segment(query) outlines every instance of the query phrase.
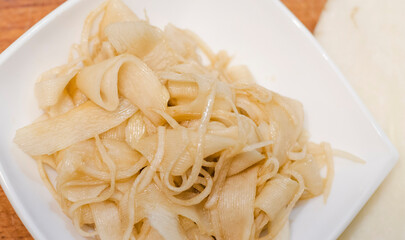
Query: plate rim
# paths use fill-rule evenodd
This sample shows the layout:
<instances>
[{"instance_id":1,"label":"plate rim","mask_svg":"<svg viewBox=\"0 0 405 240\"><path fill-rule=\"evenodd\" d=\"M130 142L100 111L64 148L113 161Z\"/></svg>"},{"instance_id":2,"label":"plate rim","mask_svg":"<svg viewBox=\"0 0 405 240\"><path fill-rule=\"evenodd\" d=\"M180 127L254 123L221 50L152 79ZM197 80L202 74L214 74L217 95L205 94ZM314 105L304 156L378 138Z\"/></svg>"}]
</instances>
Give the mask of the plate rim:
<instances>
[{"instance_id":1,"label":"plate rim","mask_svg":"<svg viewBox=\"0 0 405 240\"><path fill-rule=\"evenodd\" d=\"M373 128L377 133L381 139L386 145L391 158L388 158L384 168L378 177L374 178L373 184L369 184L369 189L365 191L360 201L358 201L353 205L351 209L347 211L346 217L339 226L335 227L334 231L329 234L329 239L337 239L343 232L363 208L397 163L399 159L399 152L385 133L364 103L346 78L313 35L295 15L279 0L273 0L282 12L289 17L289 18L299 30L311 43L321 55L324 60L328 63L332 70L336 73L339 80L352 97L369 122L372 124Z\"/></svg>"},{"instance_id":2,"label":"plate rim","mask_svg":"<svg viewBox=\"0 0 405 240\"><path fill-rule=\"evenodd\" d=\"M42 230L38 226L33 219L33 216L28 213L26 207L22 202L20 197L12 186L12 184L6 172L2 161L0 161L0 184L7 198L11 205L23 224L34 239L40 239L38 240L46 239ZM70 0L66 1L53 10L40 20L36 23L24 33L0 54L0 65L4 64L14 53L35 35L43 28L51 22L58 16L72 7L77 4L81 0Z\"/></svg>"},{"instance_id":3,"label":"plate rim","mask_svg":"<svg viewBox=\"0 0 405 240\"><path fill-rule=\"evenodd\" d=\"M368 190L364 192L361 201L357 201L351 209L347 211L347 216L335 230L329 234L330 239L335 239L342 233L374 193L393 168L398 161L399 157L399 153L388 137L376 121L366 106L362 101L348 81L336 65L327 54L320 44L316 39L296 16L279 0L269 0L274 2L275 6L292 22L297 29L316 49L326 63L330 66L332 71L336 74L338 78L365 116L368 121L372 124L373 128L384 143L389 151L390 158L387 158L385 166L378 177L374 179ZM43 232L33 220L33 216L28 213L18 194L13 187L3 165L2 161L0 161L0 184L11 205L31 235L36 239L46 239ZM0 55L0 66L4 63L21 47L54 19L80 2L82 0L70 0L63 3L35 24L15 41L6 49Z\"/></svg>"}]
</instances>

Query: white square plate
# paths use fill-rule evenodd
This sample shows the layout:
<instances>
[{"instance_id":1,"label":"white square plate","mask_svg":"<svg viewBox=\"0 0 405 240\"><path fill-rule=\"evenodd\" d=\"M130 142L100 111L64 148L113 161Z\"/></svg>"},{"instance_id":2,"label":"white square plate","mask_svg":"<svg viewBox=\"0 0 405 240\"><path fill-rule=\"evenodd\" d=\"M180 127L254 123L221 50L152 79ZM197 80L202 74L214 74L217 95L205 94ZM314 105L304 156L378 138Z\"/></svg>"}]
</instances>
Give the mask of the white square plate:
<instances>
[{"instance_id":1,"label":"white square plate","mask_svg":"<svg viewBox=\"0 0 405 240\"><path fill-rule=\"evenodd\" d=\"M277 0L236 1L230 0L174 0L170 1L158 0L128 0L124 1L141 17L145 8L152 23L161 27L170 22L180 27L191 29L203 38L215 50L225 49L235 57L235 62L247 64L261 85L301 101L304 105L306 125L314 141L328 141L336 148L348 151L367 161L365 165L353 163L342 159L335 158L336 175L328 202L324 204L321 197L306 202L295 209L291 217L291 240L320 239L335 239L351 221L395 164L398 154L388 139L372 118L351 87L303 25ZM30 123L40 112L34 99L33 88L34 82L41 72L66 61L70 45L78 41L84 20L89 11L98 6L103 0L82 1L73 0L65 3L32 28L0 55L0 108L2 116L0 120L0 170L2 186L18 214L35 239L82 239L75 231L69 219L65 217L41 181L34 161L19 150L12 142L16 129Z\"/></svg>"}]
</instances>

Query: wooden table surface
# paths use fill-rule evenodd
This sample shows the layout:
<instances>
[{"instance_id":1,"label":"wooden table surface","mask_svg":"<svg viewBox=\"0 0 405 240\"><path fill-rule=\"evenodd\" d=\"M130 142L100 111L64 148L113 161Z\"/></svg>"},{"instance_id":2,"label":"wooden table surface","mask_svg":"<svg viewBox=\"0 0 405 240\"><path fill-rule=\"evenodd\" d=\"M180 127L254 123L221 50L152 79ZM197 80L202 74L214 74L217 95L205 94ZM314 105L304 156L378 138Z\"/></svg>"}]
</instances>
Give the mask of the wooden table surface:
<instances>
[{"instance_id":1,"label":"wooden table surface","mask_svg":"<svg viewBox=\"0 0 405 240\"><path fill-rule=\"evenodd\" d=\"M20 36L32 26L54 9L66 0L0 0L0 52L2 52ZM2 189L0 187L0 239L33 239L20 220L9 202ZM315 27L326 0L282 0L287 7L299 18L310 31L313 31Z\"/></svg>"}]
</instances>

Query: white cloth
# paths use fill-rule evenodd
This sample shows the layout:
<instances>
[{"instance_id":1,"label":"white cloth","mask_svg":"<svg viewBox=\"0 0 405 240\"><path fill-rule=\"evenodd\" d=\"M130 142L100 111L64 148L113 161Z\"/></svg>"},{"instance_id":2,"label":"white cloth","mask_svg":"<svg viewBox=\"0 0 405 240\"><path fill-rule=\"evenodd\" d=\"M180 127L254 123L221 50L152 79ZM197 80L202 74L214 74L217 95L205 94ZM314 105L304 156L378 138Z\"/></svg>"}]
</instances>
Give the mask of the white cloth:
<instances>
[{"instance_id":1,"label":"white cloth","mask_svg":"<svg viewBox=\"0 0 405 240\"><path fill-rule=\"evenodd\" d=\"M345 239L405 239L405 0L328 0L315 31L315 36L331 58L338 66L346 77L399 151L400 159L397 165L340 238Z\"/></svg>"}]
</instances>

